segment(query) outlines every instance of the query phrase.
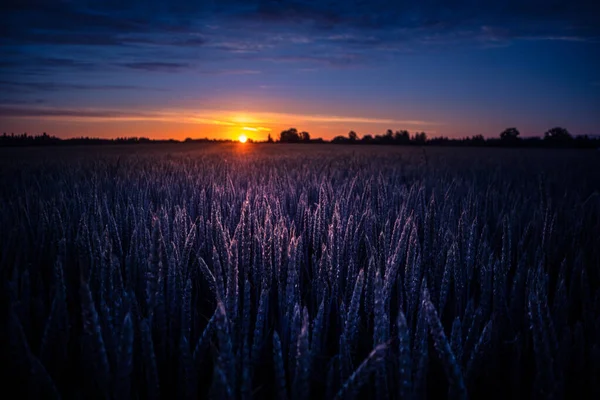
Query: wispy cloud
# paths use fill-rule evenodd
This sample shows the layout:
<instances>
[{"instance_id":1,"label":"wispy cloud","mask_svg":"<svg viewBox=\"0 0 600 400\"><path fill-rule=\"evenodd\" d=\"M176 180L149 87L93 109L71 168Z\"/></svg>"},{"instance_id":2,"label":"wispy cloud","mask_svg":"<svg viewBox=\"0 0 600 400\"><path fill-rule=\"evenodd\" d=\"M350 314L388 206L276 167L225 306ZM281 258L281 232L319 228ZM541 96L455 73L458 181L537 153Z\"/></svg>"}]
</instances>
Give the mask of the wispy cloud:
<instances>
[{"instance_id":1,"label":"wispy cloud","mask_svg":"<svg viewBox=\"0 0 600 400\"><path fill-rule=\"evenodd\" d=\"M274 48L272 44L266 43L257 42L251 36L245 40L229 41L214 43L208 47L231 53L238 54L245 54L258 53L268 49Z\"/></svg>"},{"instance_id":2,"label":"wispy cloud","mask_svg":"<svg viewBox=\"0 0 600 400\"><path fill-rule=\"evenodd\" d=\"M112 120L129 120L133 121L140 120L159 120L163 118L160 114L151 112L125 111L98 109L92 109L84 108L80 109L58 108L42 107L44 108L25 108L9 106L0 106L0 116L4 117L23 118L32 118L30 117L72 120L87 120L91 121Z\"/></svg>"},{"instance_id":3,"label":"wispy cloud","mask_svg":"<svg viewBox=\"0 0 600 400\"><path fill-rule=\"evenodd\" d=\"M427 37L445 36L452 37L455 32L473 32L476 39L497 40L499 31L503 39L535 38L541 40L582 41L600 37L600 26L596 23L600 7L598 2L580 0L547 2L537 1L510 1L500 4L467 0L458 0L449 5L443 0L423 2L391 2L387 0L349 0L343 1L289 0L272 1L256 0L222 0L218 2L190 2L186 0L173 0L163 6L157 2L151 11L134 3L94 2L55 2L51 5L39 1L6 0L0 7L0 11L6 17L0 42L15 45L43 45L135 48L148 45L168 48L215 49L233 54L243 54L261 52L283 46L322 45L328 43L349 48L404 46L407 42L420 41ZM493 33L486 36L475 33L483 26Z\"/></svg>"},{"instance_id":4,"label":"wispy cloud","mask_svg":"<svg viewBox=\"0 0 600 400\"><path fill-rule=\"evenodd\" d=\"M369 58L359 53L328 53L330 54L312 55L276 55L268 57L256 57L255 60L266 61L274 63L305 64L312 64L335 67L347 67L363 65L370 62Z\"/></svg>"},{"instance_id":5,"label":"wispy cloud","mask_svg":"<svg viewBox=\"0 0 600 400\"><path fill-rule=\"evenodd\" d=\"M262 127L247 127L245 125L242 129L247 131L256 132L270 132L271 130L270 128Z\"/></svg>"},{"instance_id":6,"label":"wispy cloud","mask_svg":"<svg viewBox=\"0 0 600 400\"><path fill-rule=\"evenodd\" d=\"M56 82L40 81L36 82L32 81L27 82L11 81L0 81L0 87L3 91L13 93L34 92L46 92L69 91L95 91L118 90L123 90L162 91L165 89L151 88L146 86L124 85L102 84L87 84L63 82Z\"/></svg>"},{"instance_id":7,"label":"wispy cloud","mask_svg":"<svg viewBox=\"0 0 600 400\"><path fill-rule=\"evenodd\" d=\"M199 111L187 110L123 111L104 109L76 109L40 107L36 108L26 108L7 106L0 106L0 116L20 118L52 118L86 120L95 121L110 120L137 121L141 120L154 121L177 122L230 126L238 126L246 130L258 132L272 130L267 125L274 125L295 124L305 122L334 123L375 124L379 125L384 124L399 126L435 126L441 123L433 121L411 120L388 118L373 118L354 116L323 115L284 113L261 112L251 113L233 110L203 110Z\"/></svg>"},{"instance_id":8,"label":"wispy cloud","mask_svg":"<svg viewBox=\"0 0 600 400\"><path fill-rule=\"evenodd\" d=\"M0 6L3 23L0 34L0 46L24 51L19 54L6 53L0 62L12 76L27 77L77 72L81 77L104 72L118 74L124 69L156 75L190 71L213 75L246 75L258 73L261 63L298 64L297 68L342 69L378 65L393 62L399 54L411 52L414 48L437 49L450 45L483 48L507 46L517 41L599 42L600 28L596 17L600 11L600 3L581 0L554 2L550 5L540 1L527 2L511 1L500 4L459 0L449 5L445 1L435 0L423 3L391 2L387 0L349 0L343 1L291 0L270 1L258 0L223 0L216 2L190 2L186 0L173 0L164 5L158 3L150 10L134 3L92 2L57 2L6 0ZM242 63L253 64L242 68L230 67Z\"/></svg>"},{"instance_id":9,"label":"wispy cloud","mask_svg":"<svg viewBox=\"0 0 600 400\"><path fill-rule=\"evenodd\" d=\"M197 71L203 74L212 75L254 75L259 74L262 72L258 70L246 69L224 69L220 70L216 69L218 70L203 70Z\"/></svg>"},{"instance_id":10,"label":"wispy cloud","mask_svg":"<svg viewBox=\"0 0 600 400\"><path fill-rule=\"evenodd\" d=\"M118 64L124 67L137 70L141 70L153 72L177 72L183 69L191 67L188 63L170 62L164 62L157 61L153 62L135 62Z\"/></svg>"},{"instance_id":11,"label":"wispy cloud","mask_svg":"<svg viewBox=\"0 0 600 400\"><path fill-rule=\"evenodd\" d=\"M600 37L594 37L572 36L562 36L544 35L542 36L527 36L521 37L521 39L535 41L553 41L574 42L600 42Z\"/></svg>"},{"instance_id":12,"label":"wispy cloud","mask_svg":"<svg viewBox=\"0 0 600 400\"><path fill-rule=\"evenodd\" d=\"M384 118L347 117L345 116L308 115L280 114L282 117L286 117L290 119L299 119L314 122L346 123L369 124L384 124L407 125L437 125L438 123L429 121L415 120L390 119Z\"/></svg>"}]
</instances>

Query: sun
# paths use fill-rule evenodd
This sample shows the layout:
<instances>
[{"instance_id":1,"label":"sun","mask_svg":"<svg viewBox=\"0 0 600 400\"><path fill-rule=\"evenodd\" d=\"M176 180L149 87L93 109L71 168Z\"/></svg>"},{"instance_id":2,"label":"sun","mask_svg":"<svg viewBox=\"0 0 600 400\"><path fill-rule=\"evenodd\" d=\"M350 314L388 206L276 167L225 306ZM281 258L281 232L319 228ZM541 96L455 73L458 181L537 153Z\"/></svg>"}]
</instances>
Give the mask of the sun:
<instances>
[{"instance_id":1,"label":"sun","mask_svg":"<svg viewBox=\"0 0 600 400\"><path fill-rule=\"evenodd\" d=\"M244 135L240 135L238 139L240 143L246 143L247 141L247 137Z\"/></svg>"}]
</instances>

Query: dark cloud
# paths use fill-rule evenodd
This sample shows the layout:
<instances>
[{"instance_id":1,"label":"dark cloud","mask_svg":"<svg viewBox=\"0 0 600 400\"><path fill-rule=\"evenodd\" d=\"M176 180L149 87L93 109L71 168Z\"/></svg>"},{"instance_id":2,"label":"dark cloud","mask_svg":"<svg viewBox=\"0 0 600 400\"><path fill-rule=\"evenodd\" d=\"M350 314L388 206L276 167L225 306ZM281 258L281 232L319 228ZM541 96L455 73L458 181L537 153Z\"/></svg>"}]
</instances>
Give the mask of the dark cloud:
<instances>
[{"instance_id":1,"label":"dark cloud","mask_svg":"<svg viewBox=\"0 0 600 400\"><path fill-rule=\"evenodd\" d=\"M198 72L202 74L211 75L256 75L261 73L262 72L257 70L243 69L225 69L221 70L199 70Z\"/></svg>"},{"instance_id":2,"label":"dark cloud","mask_svg":"<svg viewBox=\"0 0 600 400\"><path fill-rule=\"evenodd\" d=\"M72 69L81 69L86 70L94 67L92 63L71 58L58 58L50 57L48 58L41 58L37 61L49 67L55 67L62 68L64 67Z\"/></svg>"},{"instance_id":3,"label":"dark cloud","mask_svg":"<svg viewBox=\"0 0 600 400\"><path fill-rule=\"evenodd\" d=\"M210 2L197 2L189 0L155 1L132 0L128 2L7 0L0 7L3 15L2 38L17 41L64 44L115 45L128 43L122 36L127 34L180 33L195 31L207 21L223 26L231 25L243 28L245 23L263 29L295 29L299 27L334 30L395 30L412 31L415 36L432 31L469 30L475 27L488 26L503 27L513 36L521 36L522 31L534 31L541 36L564 36L595 37L600 35L600 1L531 0L525 1L482 2L473 0L412 2L385 0L350 0L342 1L320 0L225 0ZM174 39L173 44L203 45L206 38L185 38L180 41Z\"/></svg>"},{"instance_id":4,"label":"dark cloud","mask_svg":"<svg viewBox=\"0 0 600 400\"><path fill-rule=\"evenodd\" d=\"M250 53L257 53L273 47L271 44L262 42L244 41L232 41L228 40L222 42L216 43L211 47L215 49L231 53L241 54Z\"/></svg>"},{"instance_id":5,"label":"dark cloud","mask_svg":"<svg viewBox=\"0 0 600 400\"><path fill-rule=\"evenodd\" d=\"M0 81L0 91L11 93L36 92L53 92L69 90L83 91L106 90L160 90L131 85L109 85L83 84L59 82L21 82L14 80L12 81Z\"/></svg>"},{"instance_id":6,"label":"dark cloud","mask_svg":"<svg viewBox=\"0 0 600 400\"><path fill-rule=\"evenodd\" d=\"M20 42L24 44L49 45L64 45L87 46L120 46L126 44L126 42L111 34L94 33L72 32L53 32L42 31L38 32L25 32L19 36L15 35L12 39L17 42Z\"/></svg>"},{"instance_id":7,"label":"dark cloud","mask_svg":"<svg viewBox=\"0 0 600 400\"><path fill-rule=\"evenodd\" d=\"M25 105L29 106L34 105L41 105L47 103L47 100L38 98L28 99L22 99L6 98L2 97L1 99L0 97L0 107L5 106L12 107L16 105Z\"/></svg>"},{"instance_id":8,"label":"dark cloud","mask_svg":"<svg viewBox=\"0 0 600 400\"><path fill-rule=\"evenodd\" d=\"M160 62L157 61L153 62L135 62L118 64L124 67L133 69L140 70L155 72L176 72L189 67L189 65L185 63L169 62Z\"/></svg>"},{"instance_id":9,"label":"dark cloud","mask_svg":"<svg viewBox=\"0 0 600 400\"><path fill-rule=\"evenodd\" d=\"M130 112L123 112L111 110L87 110L69 109L63 108L59 109L47 108L25 108L0 105L0 117L61 117L84 118L104 118L108 119L113 118L149 118L153 117L151 114Z\"/></svg>"},{"instance_id":10,"label":"dark cloud","mask_svg":"<svg viewBox=\"0 0 600 400\"><path fill-rule=\"evenodd\" d=\"M63 71L78 70L82 73L95 67L118 66L132 70L168 73L194 68L200 62L260 60L283 62L299 62L337 67L361 64L370 59L382 59L391 54L419 47L506 45L518 40L577 41L594 42L600 40L600 1L528 0L511 0L499 2L427 0L419 2L388 0L232 0L207 1L175 0L168 1L148 0L114 1L6 0L0 4L0 43L3 55L2 64L12 75L39 75ZM25 48L21 55L9 52Z\"/></svg>"},{"instance_id":11,"label":"dark cloud","mask_svg":"<svg viewBox=\"0 0 600 400\"><path fill-rule=\"evenodd\" d=\"M510 0L499 2L484 2L471 0L453 1L429 1L415 2L384 0L358 0L336 1L308 0L270 1L247 2L256 6L240 7L236 16L265 23L281 24L313 24L316 28L335 29L357 29L364 30L395 29L412 30L416 34L431 30L468 29L479 26L492 25L506 27L517 36L524 27L527 31L532 28L541 32L576 31L579 35L597 37L600 31L600 3L596 1L533 0L525 1Z\"/></svg>"},{"instance_id":12,"label":"dark cloud","mask_svg":"<svg viewBox=\"0 0 600 400\"><path fill-rule=\"evenodd\" d=\"M259 58L259 60L277 63L300 64L304 64L337 67L344 67L362 65L368 62L369 60L358 54L347 53L343 54L333 54L314 56L298 56L286 55L275 57L269 57Z\"/></svg>"}]
</instances>

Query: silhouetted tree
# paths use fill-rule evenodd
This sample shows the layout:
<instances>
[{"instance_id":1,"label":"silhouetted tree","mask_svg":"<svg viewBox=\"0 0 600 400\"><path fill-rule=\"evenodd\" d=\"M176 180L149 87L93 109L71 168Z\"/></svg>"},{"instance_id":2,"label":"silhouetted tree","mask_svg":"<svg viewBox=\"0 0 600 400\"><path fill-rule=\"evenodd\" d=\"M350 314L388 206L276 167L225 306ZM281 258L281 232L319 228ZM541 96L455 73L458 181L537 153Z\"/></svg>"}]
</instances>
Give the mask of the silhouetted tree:
<instances>
[{"instance_id":1,"label":"silhouetted tree","mask_svg":"<svg viewBox=\"0 0 600 400\"><path fill-rule=\"evenodd\" d=\"M394 135L394 141L399 144L409 144L410 142L410 136L408 131L406 130L399 130L401 131L396 131Z\"/></svg>"},{"instance_id":2,"label":"silhouetted tree","mask_svg":"<svg viewBox=\"0 0 600 400\"><path fill-rule=\"evenodd\" d=\"M504 141L515 141L519 139L520 132L517 128L511 127L513 128L508 128L503 131L500 135L501 140Z\"/></svg>"},{"instance_id":3,"label":"silhouetted tree","mask_svg":"<svg viewBox=\"0 0 600 400\"><path fill-rule=\"evenodd\" d=\"M310 142L310 134L308 132L304 131L303 130L300 134L300 139L304 142Z\"/></svg>"},{"instance_id":4,"label":"silhouetted tree","mask_svg":"<svg viewBox=\"0 0 600 400\"><path fill-rule=\"evenodd\" d=\"M546 147L587 148L600 149L600 137L591 137L586 135L573 137L565 128L555 127L546 132L543 140L539 137L518 138L518 131L514 128L506 129L499 137L486 139L481 135L459 138L437 137L429 139L425 132L416 132L414 136L410 137L408 132L403 130L390 134L391 130L382 135L375 135L367 134L360 138L351 130L347 136L337 136L329 143L344 144L354 143L386 145L405 144L447 146L475 146L498 147L513 147L517 144L521 147ZM204 143L231 142L230 139L223 140L204 138L186 138L183 142L174 139L164 140L158 140L141 137L121 137L110 139L103 138L81 137L62 139L44 133L38 135L3 133L0 137L0 147L7 146L86 145L131 144L158 143ZM327 143L322 138L312 139L307 131L299 132L294 127L280 133L280 141L286 143L297 143L303 141L314 143ZM270 132L267 139L267 143L273 143L273 138Z\"/></svg>"},{"instance_id":5,"label":"silhouetted tree","mask_svg":"<svg viewBox=\"0 0 600 400\"><path fill-rule=\"evenodd\" d=\"M339 136L334 137L331 142L337 144L344 144L349 142L349 139L343 136L339 135Z\"/></svg>"},{"instance_id":6,"label":"silhouetted tree","mask_svg":"<svg viewBox=\"0 0 600 400\"><path fill-rule=\"evenodd\" d=\"M280 142L285 143L296 143L300 141L300 135L297 130L296 128L290 128L290 129L282 131L280 134Z\"/></svg>"},{"instance_id":7,"label":"silhouetted tree","mask_svg":"<svg viewBox=\"0 0 600 400\"><path fill-rule=\"evenodd\" d=\"M413 138L414 143L417 144L422 145L426 143L427 141L427 136L425 132L416 132Z\"/></svg>"},{"instance_id":8,"label":"silhouetted tree","mask_svg":"<svg viewBox=\"0 0 600 400\"><path fill-rule=\"evenodd\" d=\"M475 145L480 145L485 144L485 138L482 136L484 135L473 135L471 139L471 143Z\"/></svg>"},{"instance_id":9,"label":"silhouetted tree","mask_svg":"<svg viewBox=\"0 0 600 400\"><path fill-rule=\"evenodd\" d=\"M373 136L369 134L365 135L364 135L361 140L361 143L365 143L370 144L373 142Z\"/></svg>"},{"instance_id":10,"label":"silhouetted tree","mask_svg":"<svg viewBox=\"0 0 600 400\"><path fill-rule=\"evenodd\" d=\"M394 132L390 129L389 129L382 135L376 135L374 139L375 143L386 144L393 144L394 140Z\"/></svg>"},{"instance_id":11,"label":"silhouetted tree","mask_svg":"<svg viewBox=\"0 0 600 400\"><path fill-rule=\"evenodd\" d=\"M556 142L556 143L569 141L573 138L567 129L560 127L555 127L544 133L544 139L552 142Z\"/></svg>"}]
</instances>

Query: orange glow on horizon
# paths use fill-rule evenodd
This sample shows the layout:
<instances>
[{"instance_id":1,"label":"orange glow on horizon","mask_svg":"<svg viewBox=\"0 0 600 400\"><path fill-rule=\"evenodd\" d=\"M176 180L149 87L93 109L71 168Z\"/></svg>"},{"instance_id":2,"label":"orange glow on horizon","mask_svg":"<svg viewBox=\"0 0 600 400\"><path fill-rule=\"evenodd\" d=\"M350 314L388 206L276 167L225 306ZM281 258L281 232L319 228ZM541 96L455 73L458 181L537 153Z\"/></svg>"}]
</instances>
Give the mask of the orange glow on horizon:
<instances>
[{"instance_id":1,"label":"orange glow on horizon","mask_svg":"<svg viewBox=\"0 0 600 400\"><path fill-rule=\"evenodd\" d=\"M173 139L180 140L205 138L239 140L241 135L246 136L246 141L253 140L264 141L270 135L275 139L279 132L292 127L309 132L313 138L331 139L338 135L345 135L352 129L360 135L384 133L386 129L407 128L411 131L425 131L433 136L443 123L434 119L428 120L373 117L367 112L363 115L350 112L336 114L292 113L269 111L241 111L231 110L178 108L166 109L142 109L121 110L94 108L58 108L36 107L26 110L27 114L3 117L6 132L24 132L35 133L44 132L64 138L85 136L106 138L139 136L154 139Z\"/></svg>"}]
</instances>

